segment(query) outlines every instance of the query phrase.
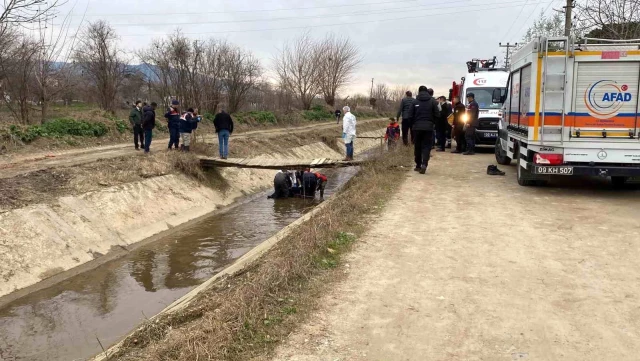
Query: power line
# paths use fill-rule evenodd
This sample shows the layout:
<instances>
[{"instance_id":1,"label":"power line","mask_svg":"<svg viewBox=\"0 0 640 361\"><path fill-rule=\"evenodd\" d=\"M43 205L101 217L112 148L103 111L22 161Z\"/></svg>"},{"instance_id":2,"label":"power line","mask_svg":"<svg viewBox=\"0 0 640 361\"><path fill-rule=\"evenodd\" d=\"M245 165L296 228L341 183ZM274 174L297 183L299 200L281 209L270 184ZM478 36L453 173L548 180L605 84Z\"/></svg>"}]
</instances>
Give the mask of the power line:
<instances>
[{"instance_id":1,"label":"power line","mask_svg":"<svg viewBox=\"0 0 640 361\"><path fill-rule=\"evenodd\" d=\"M504 6L463 11L457 10L453 12L415 16L401 17L370 20L345 23L337 23L314 25L309 25L293 27L272 28L262 29L233 30L227 31L197 32L191 32L193 33L186 32L181 34L188 35L224 34L229 33L260 32L269 31L303 29L349 25L353 25L370 23L392 21L414 19L442 15L451 15L474 12L478 12L490 10L495 10L514 7L523 6L519 3L518 5ZM119 36L126 37L149 36L156 36L160 34L125 34ZM543 3L539 2L537 3L530 3L526 6L537 4Z\"/></svg>"},{"instance_id":2,"label":"power line","mask_svg":"<svg viewBox=\"0 0 640 361\"><path fill-rule=\"evenodd\" d=\"M388 1L368 3L344 4L332 5L313 7L282 8L274 9L241 10L226 11L198 12L171 13L171 15L191 15L214 14L250 13L258 12L262 13L264 12L287 11L317 9L329 9L349 7L373 5L394 4L411 2L415 2L420 0L398 0L394 1ZM104 17L119 16L117 17L128 16L133 16L140 17L140 14L132 13L126 13L124 14L90 14L86 16ZM162 15L167 16L166 12L161 13L145 13L144 16Z\"/></svg>"},{"instance_id":3,"label":"power line","mask_svg":"<svg viewBox=\"0 0 640 361\"><path fill-rule=\"evenodd\" d=\"M537 4L533 11L532 11L524 22L522 27L519 29L518 34L520 34L527 24L532 15L534 14L536 9L537 9L538 5L544 3L542 2L538 3ZM541 13L544 14L545 14L551 6L553 4L553 0L551 1L549 1L549 2L546 9Z\"/></svg>"},{"instance_id":4,"label":"power line","mask_svg":"<svg viewBox=\"0 0 640 361\"><path fill-rule=\"evenodd\" d=\"M327 14L324 15L302 16L277 18L259 19L235 20L212 21L194 22L187 23L189 25L204 25L219 24L242 23L296 20L327 18ZM182 22L176 23L130 23L109 24L112 26L125 26L129 27L133 26L138 27L143 26L161 26L184 25L186 24ZM358 15L370 15L385 14L406 13L407 9L392 11L386 9L382 10L378 10L355 13L351 14ZM516 3L520 4L524 2L524 7L529 0L514 0L516 1L500 2L495 2L475 4L467 6L466 8L473 7L480 7L490 5L497 5L512 4ZM436 7L425 5L415 6L422 8L426 7L427 9L417 11L452 9L456 6L448 6ZM455 0L448 3L449 4L469 2L472 0Z\"/></svg>"},{"instance_id":5,"label":"power line","mask_svg":"<svg viewBox=\"0 0 640 361\"><path fill-rule=\"evenodd\" d=\"M514 20L511 25L508 29L504 34L502 38L505 38L509 33L512 29L515 24L521 15L528 1L529 0L527 0ZM510 48L507 48L507 52L508 50Z\"/></svg>"}]
</instances>

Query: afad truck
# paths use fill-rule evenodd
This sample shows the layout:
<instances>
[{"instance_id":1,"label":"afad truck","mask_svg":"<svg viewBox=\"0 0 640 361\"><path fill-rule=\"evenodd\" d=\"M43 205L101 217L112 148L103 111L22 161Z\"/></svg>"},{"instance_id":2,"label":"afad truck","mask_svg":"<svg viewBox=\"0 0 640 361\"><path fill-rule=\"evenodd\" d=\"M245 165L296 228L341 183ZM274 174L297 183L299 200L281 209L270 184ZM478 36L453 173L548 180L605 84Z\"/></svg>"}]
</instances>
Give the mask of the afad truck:
<instances>
[{"instance_id":1,"label":"afad truck","mask_svg":"<svg viewBox=\"0 0 640 361\"><path fill-rule=\"evenodd\" d=\"M503 115L502 102L495 102L492 96L495 90L505 94L509 73L506 69L500 68L496 68L496 60L495 57L491 60L487 60L473 59L467 63L468 72L466 76L462 78L460 84L453 83L453 88L449 98L456 96L460 96L462 103L468 107L467 94L473 93L480 109L479 118L479 126L476 132L476 144L489 145L495 145L498 137L498 131L499 123Z\"/></svg>"},{"instance_id":2,"label":"afad truck","mask_svg":"<svg viewBox=\"0 0 640 361\"><path fill-rule=\"evenodd\" d=\"M504 101L505 118L500 125L500 134L495 153L499 164L509 164L513 158L517 164L517 180L520 185L526 186L544 183L553 177L563 177L579 175L609 177L615 185L623 185L630 177L640 175L639 92L640 64L640 40L621 41L617 40L585 39L577 45L571 38L563 37L546 38L540 37L513 54L509 71L509 80L506 94L495 91L493 95L494 101Z\"/></svg>"}]
</instances>

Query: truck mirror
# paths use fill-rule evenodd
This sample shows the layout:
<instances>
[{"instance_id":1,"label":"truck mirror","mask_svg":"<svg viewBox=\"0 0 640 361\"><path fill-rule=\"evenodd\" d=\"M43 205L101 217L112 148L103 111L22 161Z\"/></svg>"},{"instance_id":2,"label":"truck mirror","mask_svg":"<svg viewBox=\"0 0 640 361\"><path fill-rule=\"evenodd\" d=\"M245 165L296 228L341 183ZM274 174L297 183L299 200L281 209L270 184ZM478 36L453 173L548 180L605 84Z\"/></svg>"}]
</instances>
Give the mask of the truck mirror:
<instances>
[{"instance_id":1,"label":"truck mirror","mask_svg":"<svg viewBox=\"0 0 640 361\"><path fill-rule=\"evenodd\" d=\"M492 102L495 104L502 103L502 89L498 88L494 88L496 89L493 89L492 98Z\"/></svg>"}]
</instances>

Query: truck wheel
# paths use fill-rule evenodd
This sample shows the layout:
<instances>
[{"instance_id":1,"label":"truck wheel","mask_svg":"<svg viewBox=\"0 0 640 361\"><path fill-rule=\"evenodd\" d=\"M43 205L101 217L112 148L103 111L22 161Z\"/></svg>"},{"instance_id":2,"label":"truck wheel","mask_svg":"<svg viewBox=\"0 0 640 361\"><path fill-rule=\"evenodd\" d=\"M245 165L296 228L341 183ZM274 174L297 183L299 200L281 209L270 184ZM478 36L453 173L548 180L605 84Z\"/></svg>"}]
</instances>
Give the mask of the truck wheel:
<instances>
[{"instance_id":1,"label":"truck wheel","mask_svg":"<svg viewBox=\"0 0 640 361\"><path fill-rule=\"evenodd\" d=\"M616 188L623 188L628 178L623 176L612 176L611 178L613 186Z\"/></svg>"},{"instance_id":2,"label":"truck wheel","mask_svg":"<svg viewBox=\"0 0 640 361\"><path fill-rule=\"evenodd\" d=\"M508 157L506 153L502 148L500 138L498 138L496 142L495 149L495 157L498 164L503 165L510 165L512 160Z\"/></svg>"},{"instance_id":3,"label":"truck wheel","mask_svg":"<svg viewBox=\"0 0 640 361\"><path fill-rule=\"evenodd\" d=\"M517 168L517 180L519 185L524 186L530 186L535 185L535 180L532 179L532 176L530 171L526 169L523 168L518 161Z\"/></svg>"}]
</instances>

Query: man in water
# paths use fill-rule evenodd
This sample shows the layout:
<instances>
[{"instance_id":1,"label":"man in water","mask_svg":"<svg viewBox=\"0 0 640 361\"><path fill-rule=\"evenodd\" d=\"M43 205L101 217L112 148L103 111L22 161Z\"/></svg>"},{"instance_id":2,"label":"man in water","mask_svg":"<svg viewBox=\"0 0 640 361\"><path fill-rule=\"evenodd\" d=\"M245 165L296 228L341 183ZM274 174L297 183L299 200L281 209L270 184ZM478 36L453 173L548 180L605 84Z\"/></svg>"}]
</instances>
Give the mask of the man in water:
<instances>
[{"instance_id":1,"label":"man in water","mask_svg":"<svg viewBox=\"0 0 640 361\"><path fill-rule=\"evenodd\" d=\"M292 186L291 173L286 170L281 170L275 175L274 180L274 193L267 197L271 199L288 198L290 194Z\"/></svg>"}]
</instances>

